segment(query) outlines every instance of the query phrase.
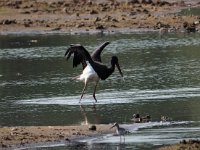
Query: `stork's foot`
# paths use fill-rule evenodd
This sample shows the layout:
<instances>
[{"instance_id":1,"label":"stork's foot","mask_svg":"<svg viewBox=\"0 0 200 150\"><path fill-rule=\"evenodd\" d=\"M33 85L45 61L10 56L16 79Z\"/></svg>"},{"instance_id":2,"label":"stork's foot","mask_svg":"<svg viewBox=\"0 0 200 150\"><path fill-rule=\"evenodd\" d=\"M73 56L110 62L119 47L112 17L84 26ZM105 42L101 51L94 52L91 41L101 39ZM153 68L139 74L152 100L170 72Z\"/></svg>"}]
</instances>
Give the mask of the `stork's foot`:
<instances>
[{"instance_id":1,"label":"stork's foot","mask_svg":"<svg viewBox=\"0 0 200 150\"><path fill-rule=\"evenodd\" d=\"M82 97L81 97L79 101L79 103L81 103Z\"/></svg>"}]
</instances>

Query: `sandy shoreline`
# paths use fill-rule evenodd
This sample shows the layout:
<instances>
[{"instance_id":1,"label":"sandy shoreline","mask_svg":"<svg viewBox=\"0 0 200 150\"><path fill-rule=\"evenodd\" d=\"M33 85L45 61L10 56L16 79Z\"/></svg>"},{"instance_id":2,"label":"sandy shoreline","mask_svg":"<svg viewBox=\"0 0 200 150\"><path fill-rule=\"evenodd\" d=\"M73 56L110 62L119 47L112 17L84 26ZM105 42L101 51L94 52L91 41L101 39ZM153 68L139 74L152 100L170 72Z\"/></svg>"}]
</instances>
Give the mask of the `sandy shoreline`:
<instances>
[{"instance_id":1,"label":"sandy shoreline","mask_svg":"<svg viewBox=\"0 0 200 150\"><path fill-rule=\"evenodd\" d=\"M77 139L106 134L113 133L114 133L114 129L110 129L111 125L105 125L101 124L99 125L94 125L96 126L96 130L90 130L91 125L68 126L30 126L10 127L1 127L0 130L0 150L1 148L5 149L9 149L21 147L28 147L40 145L46 145L56 143L63 143L67 144L71 143Z\"/></svg>"},{"instance_id":2,"label":"sandy shoreline","mask_svg":"<svg viewBox=\"0 0 200 150\"><path fill-rule=\"evenodd\" d=\"M178 15L174 13L183 9L200 6L200 2L196 0L191 2L185 1L175 1L169 0L165 1L155 0L118 0L114 1L110 0L92 1L87 0L79 2L75 0L62 0L58 1L52 0L49 1L45 0L39 0L30 2L23 0L12 0L8 1L4 0L0 2L0 34L7 34L11 33L15 34L24 33L36 33L43 34L55 32L60 33L65 32L69 33L84 32L94 33L103 31L110 32L122 32L126 31L130 32L135 31L144 31L161 30L164 28L177 32L193 28L195 23L195 28L199 29L199 23L200 19L199 16L187 15Z\"/></svg>"},{"instance_id":3,"label":"sandy shoreline","mask_svg":"<svg viewBox=\"0 0 200 150\"><path fill-rule=\"evenodd\" d=\"M112 124L97 124L99 125L95 125L96 129L97 130L93 130L89 129L94 125L87 125L65 126L29 126L7 127L1 127L0 130L0 149L4 149L5 150L9 149L24 148L30 148L46 146L64 145L75 144L80 144L76 141L83 139L93 137L102 136L108 134L112 134L116 133L114 128L111 129ZM183 140L176 144L161 147L157 150L176 150L189 149L196 150L200 149L200 141L198 140L191 140L187 141Z\"/></svg>"}]
</instances>

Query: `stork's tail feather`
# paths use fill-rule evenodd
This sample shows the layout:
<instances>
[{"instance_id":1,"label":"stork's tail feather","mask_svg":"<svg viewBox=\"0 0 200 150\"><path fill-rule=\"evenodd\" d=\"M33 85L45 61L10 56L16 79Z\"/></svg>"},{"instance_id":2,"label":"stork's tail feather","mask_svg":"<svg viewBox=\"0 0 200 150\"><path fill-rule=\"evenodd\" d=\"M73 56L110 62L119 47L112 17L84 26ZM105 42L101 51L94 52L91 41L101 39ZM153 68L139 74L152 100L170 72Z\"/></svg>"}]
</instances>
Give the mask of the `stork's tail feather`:
<instances>
[{"instance_id":1,"label":"stork's tail feather","mask_svg":"<svg viewBox=\"0 0 200 150\"><path fill-rule=\"evenodd\" d=\"M77 76L73 77L72 76L71 80L80 80L80 75Z\"/></svg>"}]
</instances>

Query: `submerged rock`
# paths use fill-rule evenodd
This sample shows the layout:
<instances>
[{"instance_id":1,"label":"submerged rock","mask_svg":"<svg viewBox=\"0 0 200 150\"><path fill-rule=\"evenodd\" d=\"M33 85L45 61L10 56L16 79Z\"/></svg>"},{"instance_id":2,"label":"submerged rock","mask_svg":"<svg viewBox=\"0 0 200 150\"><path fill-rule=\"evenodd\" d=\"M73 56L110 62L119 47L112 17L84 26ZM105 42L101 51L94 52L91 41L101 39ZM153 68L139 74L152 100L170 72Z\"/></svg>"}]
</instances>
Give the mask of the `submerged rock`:
<instances>
[{"instance_id":1,"label":"submerged rock","mask_svg":"<svg viewBox=\"0 0 200 150\"><path fill-rule=\"evenodd\" d=\"M5 25L16 24L17 23L16 19L4 19L0 21L0 24Z\"/></svg>"},{"instance_id":2,"label":"submerged rock","mask_svg":"<svg viewBox=\"0 0 200 150\"><path fill-rule=\"evenodd\" d=\"M106 29L103 25L97 25L96 28L97 30L101 30Z\"/></svg>"},{"instance_id":3,"label":"submerged rock","mask_svg":"<svg viewBox=\"0 0 200 150\"><path fill-rule=\"evenodd\" d=\"M196 25L193 23L191 24L187 22L184 22L183 24L183 28L188 32L196 32L197 30L196 29Z\"/></svg>"}]
</instances>

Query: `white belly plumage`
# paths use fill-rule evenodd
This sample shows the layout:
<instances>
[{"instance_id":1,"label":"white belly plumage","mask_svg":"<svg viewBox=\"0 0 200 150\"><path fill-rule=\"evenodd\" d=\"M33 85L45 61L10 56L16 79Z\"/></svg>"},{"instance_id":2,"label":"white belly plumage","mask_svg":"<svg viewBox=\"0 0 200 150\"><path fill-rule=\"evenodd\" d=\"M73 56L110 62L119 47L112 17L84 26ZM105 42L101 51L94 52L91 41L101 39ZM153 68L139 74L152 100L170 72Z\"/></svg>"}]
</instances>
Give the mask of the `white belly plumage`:
<instances>
[{"instance_id":1,"label":"white belly plumage","mask_svg":"<svg viewBox=\"0 0 200 150\"><path fill-rule=\"evenodd\" d=\"M87 65L83 71L83 72L78 79L79 80L86 82L87 81L98 81L99 79L98 75L97 74L92 67L88 61L87 63L86 61Z\"/></svg>"}]
</instances>

